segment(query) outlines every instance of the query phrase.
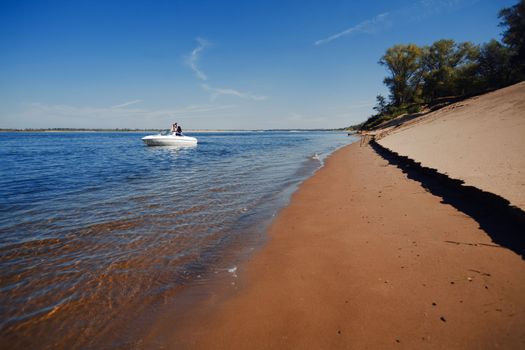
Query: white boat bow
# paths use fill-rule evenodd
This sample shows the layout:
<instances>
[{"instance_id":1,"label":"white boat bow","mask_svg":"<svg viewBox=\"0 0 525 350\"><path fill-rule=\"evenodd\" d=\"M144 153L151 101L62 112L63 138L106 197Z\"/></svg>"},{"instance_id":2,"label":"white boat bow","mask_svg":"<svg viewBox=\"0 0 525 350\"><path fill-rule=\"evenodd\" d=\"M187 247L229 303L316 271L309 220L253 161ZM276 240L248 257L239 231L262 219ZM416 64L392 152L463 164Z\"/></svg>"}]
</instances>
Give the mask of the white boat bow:
<instances>
[{"instance_id":1,"label":"white boat bow","mask_svg":"<svg viewBox=\"0 0 525 350\"><path fill-rule=\"evenodd\" d=\"M144 143L149 146L175 146L194 145L198 143L197 138L183 135L178 136L173 134L162 135L161 133L156 135L149 135L142 138Z\"/></svg>"}]
</instances>

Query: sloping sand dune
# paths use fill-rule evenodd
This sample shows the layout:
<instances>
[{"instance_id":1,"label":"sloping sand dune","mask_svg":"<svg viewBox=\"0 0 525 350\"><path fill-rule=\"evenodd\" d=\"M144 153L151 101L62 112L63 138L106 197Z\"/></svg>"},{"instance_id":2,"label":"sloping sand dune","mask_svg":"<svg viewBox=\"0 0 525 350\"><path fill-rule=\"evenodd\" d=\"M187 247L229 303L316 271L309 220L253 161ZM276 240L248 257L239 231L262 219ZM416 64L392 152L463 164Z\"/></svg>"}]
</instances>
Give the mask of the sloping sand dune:
<instances>
[{"instance_id":1,"label":"sloping sand dune","mask_svg":"<svg viewBox=\"0 0 525 350\"><path fill-rule=\"evenodd\" d=\"M452 178L463 180L466 185L474 186L482 190L496 194L508 200L513 205L525 211L525 81L512 86L456 103L422 117L403 123L397 127L378 131L384 135L378 142L383 146L401 155L406 156L418 162L423 166L436 169Z\"/></svg>"}]
</instances>

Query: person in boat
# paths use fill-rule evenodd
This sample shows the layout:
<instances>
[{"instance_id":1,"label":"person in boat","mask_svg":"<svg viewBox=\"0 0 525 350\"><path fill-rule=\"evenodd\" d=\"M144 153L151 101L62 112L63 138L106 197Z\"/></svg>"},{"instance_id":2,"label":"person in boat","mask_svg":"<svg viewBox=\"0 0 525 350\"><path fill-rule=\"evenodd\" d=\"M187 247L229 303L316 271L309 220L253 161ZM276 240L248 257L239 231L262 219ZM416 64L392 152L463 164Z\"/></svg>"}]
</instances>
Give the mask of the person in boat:
<instances>
[{"instance_id":1,"label":"person in boat","mask_svg":"<svg viewBox=\"0 0 525 350\"><path fill-rule=\"evenodd\" d=\"M171 133L174 134L177 132L177 122L173 124L172 123L171 129Z\"/></svg>"},{"instance_id":2,"label":"person in boat","mask_svg":"<svg viewBox=\"0 0 525 350\"><path fill-rule=\"evenodd\" d=\"M176 136L182 136L182 129L180 125L179 124L176 128Z\"/></svg>"}]
</instances>

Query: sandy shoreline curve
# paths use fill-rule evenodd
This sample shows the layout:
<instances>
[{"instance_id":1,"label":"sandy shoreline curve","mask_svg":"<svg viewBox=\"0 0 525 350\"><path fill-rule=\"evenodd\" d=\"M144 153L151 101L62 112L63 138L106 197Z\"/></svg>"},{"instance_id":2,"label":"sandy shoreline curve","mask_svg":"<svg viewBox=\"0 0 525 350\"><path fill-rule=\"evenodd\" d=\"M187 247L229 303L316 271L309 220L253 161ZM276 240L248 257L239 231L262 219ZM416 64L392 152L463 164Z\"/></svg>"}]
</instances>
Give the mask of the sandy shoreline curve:
<instances>
[{"instance_id":1,"label":"sandy shoreline curve","mask_svg":"<svg viewBox=\"0 0 525 350\"><path fill-rule=\"evenodd\" d=\"M165 320L148 335L141 344L146 348L159 343L160 337L167 348L238 349L298 348L303 349L348 348L387 348L398 346L405 348L524 348L525 337L525 262L519 255L494 243L475 220L428 191L378 154L367 144L354 143L337 151L327 159L324 167L303 183L269 229L269 242L241 268L241 288L221 302L210 301L175 326Z\"/></svg>"}]
</instances>

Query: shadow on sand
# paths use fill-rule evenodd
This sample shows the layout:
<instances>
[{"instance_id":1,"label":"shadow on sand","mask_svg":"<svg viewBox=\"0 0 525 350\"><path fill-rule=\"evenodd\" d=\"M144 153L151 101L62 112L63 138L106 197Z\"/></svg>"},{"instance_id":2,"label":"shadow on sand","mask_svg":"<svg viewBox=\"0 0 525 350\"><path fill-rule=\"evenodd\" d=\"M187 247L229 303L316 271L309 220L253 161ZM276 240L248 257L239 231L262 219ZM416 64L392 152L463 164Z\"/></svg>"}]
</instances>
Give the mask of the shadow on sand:
<instances>
[{"instance_id":1,"label":"shadow on sand","mask_svg":"<svg viewBox=\"0 0 525 350\"><path fill-rule=\"evenodd\" d=\"M369 144L380 156L403 171L409 178L418 182L431 193L442 198L442 203L449 204L477 221L481 229L489 235L494 243L511 250L518 254L525 260L525 212L518 208L510 205L509 201L492 193L483 191L473 186L464 186L463 181L450 178L434 169L422 166L413 160L395 153L372 140Z\"/></svg>"}]
</instances>

